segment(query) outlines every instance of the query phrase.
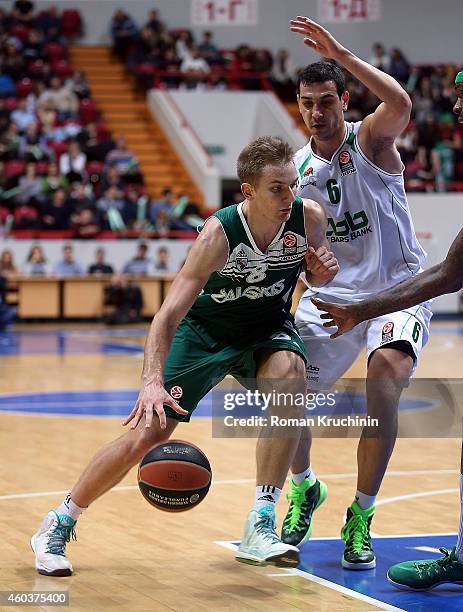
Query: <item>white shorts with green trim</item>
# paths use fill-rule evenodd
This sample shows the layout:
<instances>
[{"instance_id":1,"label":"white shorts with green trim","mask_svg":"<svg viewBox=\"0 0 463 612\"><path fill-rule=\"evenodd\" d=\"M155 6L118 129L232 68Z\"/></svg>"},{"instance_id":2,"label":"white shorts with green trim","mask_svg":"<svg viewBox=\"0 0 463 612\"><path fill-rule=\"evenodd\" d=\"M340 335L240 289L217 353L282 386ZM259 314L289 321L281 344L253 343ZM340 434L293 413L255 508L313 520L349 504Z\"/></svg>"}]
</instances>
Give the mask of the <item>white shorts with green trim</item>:
<instances>
[{"instance_id":1,"label":"white shorts with green trim","mask_svg":"<svg viewBox=\"0 0 463 612\"><path fill-rule=\"evenodd\" d=\"M366 349L367 360L374 351L395 342L405 342L409 352L415 356L412 375L416 367L418 358L429 337L429 327L432 314L430 309L431 301L404 310L386 315L361 323L350 331L333 340L329 337L336 328L324 328L321 313L312 303L308 294L302 297L295 317L297 328L307 351L307 378L309 388L315 390L329 389L348 369L355 361L362 350Z\"/></svg>"}]
</instances>

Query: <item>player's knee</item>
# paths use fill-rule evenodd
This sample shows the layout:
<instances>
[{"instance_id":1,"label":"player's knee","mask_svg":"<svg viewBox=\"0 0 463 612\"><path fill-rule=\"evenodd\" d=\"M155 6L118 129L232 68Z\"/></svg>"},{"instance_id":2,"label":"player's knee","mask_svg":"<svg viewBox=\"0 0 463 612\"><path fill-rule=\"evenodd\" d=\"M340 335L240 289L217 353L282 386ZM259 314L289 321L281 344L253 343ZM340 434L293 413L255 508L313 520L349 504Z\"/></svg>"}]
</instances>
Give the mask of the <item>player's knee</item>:
<instances>
[{"instance_id":1,"label":"player's knee","mask_svg":"<svg viewBox=\"0 0 463 612\"><path fill-rule=\"evenodd\" d=\"M304 360L298 354L294 353L290 353L288 368L288 378L300 379L305 381L306 373L306 368Z\"/></svg>"},{"instance_id":2,"label":"player's knee","mask_svg":"<svg viewBox=\"0 0 463 612\"><path fill-rule=\"evenodd\" d=\"M285 358L281 360L276 364L274 373L273 374L274 377L283 381L286 380L296 380L305 381L305 364L301 356L293 352L288 351L285 356Z\"/></svg>"},{"instance_id":3,"label":"player's knee","mask_svg":"<svg viewBox=\"0 0 463 612\"><path fill-rule=\"evenodd\" d=\"M157 444L168 439L169 435L158 428L147 428L143 427L136 431L136 435L128 441L127 455L133 465L139 462L150 449Z\"/></svg>"},{"instance_id":4,"label":"player's knee","mask_svg":"<svg viewBox=\"0 0 463 612\"><path fill-rule=\"evenodd\" d=\"M405 380L409 378L413 370L414 360L411 355L404 351L393 348L385 347L375 351L370 359L368 367L368 378L383 378Z\"/></svg>"}]
</instances>

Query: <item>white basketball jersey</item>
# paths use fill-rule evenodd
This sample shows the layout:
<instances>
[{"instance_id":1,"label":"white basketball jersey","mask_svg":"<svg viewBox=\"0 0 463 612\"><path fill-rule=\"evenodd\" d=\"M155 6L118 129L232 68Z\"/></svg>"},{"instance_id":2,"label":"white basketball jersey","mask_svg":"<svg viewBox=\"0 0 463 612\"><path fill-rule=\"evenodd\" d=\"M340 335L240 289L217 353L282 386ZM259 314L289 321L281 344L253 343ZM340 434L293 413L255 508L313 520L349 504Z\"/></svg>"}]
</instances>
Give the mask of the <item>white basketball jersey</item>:
<instances>
[{"instance_id":1,"label":"white basketball jersey","mask_svg":"<svg viewBox=\"0 0 463 612\"><path fill-rule=\"evenodd\" d=\"M328 218L327 241L339 262L340 270L334 280L324 287L313 288L319 295L355 301L360 300L409 278L420 271L426 255L416 238L405 192L403 174L392 174L382 170L365 157L358 142L358 132L362 122L352 123L345 122L345 140L330 160L325 160L313 152L311 145L312 140L295 154L294 160L300 176L298 196L315 200L322 206Z\"/></svg>"}]
</instances>

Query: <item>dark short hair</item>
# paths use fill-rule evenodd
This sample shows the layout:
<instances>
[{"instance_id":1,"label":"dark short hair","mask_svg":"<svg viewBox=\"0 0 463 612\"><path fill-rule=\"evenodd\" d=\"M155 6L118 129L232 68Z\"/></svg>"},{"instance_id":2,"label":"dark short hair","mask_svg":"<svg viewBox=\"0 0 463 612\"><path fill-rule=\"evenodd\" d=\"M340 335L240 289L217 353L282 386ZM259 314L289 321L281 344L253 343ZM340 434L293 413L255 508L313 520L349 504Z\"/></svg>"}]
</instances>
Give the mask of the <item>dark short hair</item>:
<instances>
[{"instance_id":1,"label":"dark short hair","mask_svg":"<svg viewBox=\"0 0 463 612\"><path fill-rule=\"evenodd\" d=\"M256 184L267 165L286 165L292 162L294 154L292 147L280 137L264 136L256 139L247 145L241 152L237 161L237 174L241 183L245 183Z\"/></svg>"},{"instance_id":2,"label":"dark short hair","mask_svg":"<svg viewBox=\"0 0 463 612\"><path fill-rule=\"evenodd\" d=\"M298 96L300 92L300 84L307 85L321 82L332 81L335 83L338 96L341 97L346 88L346 80L342 68L334 61L325 61L327 60L313 63L308 65L298 74L297 91Z\"/></svg>"}]
</instances>

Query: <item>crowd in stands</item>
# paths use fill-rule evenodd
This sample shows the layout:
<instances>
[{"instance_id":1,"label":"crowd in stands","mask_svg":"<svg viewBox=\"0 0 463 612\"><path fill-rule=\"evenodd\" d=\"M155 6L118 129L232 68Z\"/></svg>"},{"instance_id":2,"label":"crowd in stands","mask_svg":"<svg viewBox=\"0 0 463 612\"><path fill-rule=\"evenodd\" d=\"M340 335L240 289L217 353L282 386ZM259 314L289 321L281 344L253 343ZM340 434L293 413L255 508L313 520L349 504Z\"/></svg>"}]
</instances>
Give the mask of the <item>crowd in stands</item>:
<instances>
[{"instance_id":1,"label":"crowd in stands","mask_svg":"<svg viewBox=\"0 0 463 612\"><path fill-rule=\"evenodd\" d=\"M453 82L458 68L452 65L412 65L399 48L392 48L388 53L382 43L375 43L369 62L395 78L410 95L412 102L412 115L410 123L396 142L405 166L406 187L408 191L427 192L431 191L442 192L452 190L463 191L463 126L457 122L452 110L456 99ZM348 86L351 96L347 118L354 121L359 119L376 108L378 100L359 83L349 77Z\"/></svg>"},{"instance_id":2,"label":"crowd in stands","mask_svg":"<svg viewBox=\"0 0 463 612\"><path fill-rule=\"evenodd\" d=\"M242 43L235 49L222 49L216 43L212 32L205 31L197 41L191 31L184 29L169 30L161 19L159 12L154 9L149 13L147 22L140 27L129 14L121 10L115 12L110 27L115 52L145 87L178 87L188 89L208 88L221 89L267 89L271 86L284 102L294 102L298 68L293 63L287 49L281 48L273 55L270 50L257 48ZM454 99L453 80L456 68L448 65L412 65L399 48L392 48L388 53L382 43L375 43L369 62L398 80L409 93L413 102L412 121L397 142L404 162L407 187L409 191L443 191L463 189L463 126L456 124L452 114ZM375 109L379 100L357 81L347 75L351 97L347 120L358 120Z\"/></svg>"},{"instance_id":3,"label":"crowd in stands","mask_svg":"<svg viewBox=\"0 0 463 612\"><path fill-rule=\"evenodd\" d=\"M68 56L68 42L81 34L82 24L78 10L59 11L53 6L38 12L30 0L16 0L10 13L0 8L0 225L4 230L61 231L65 236L89 239L99 236L106 231L125 233L156 232L162 236L193 230L202 220L197 206L180 193L174 194L168 185L153 201L147 195L136 157L121 136L111 134L101 118L84 75L74 70ZM284 101L295 101L294 90L298 72L285 48L274 53L242 44L233 50L220 48L209 30L198 40L186 29L168 30L156 9L150 10L147 21L141 28L123 9L118 9L111 20L110 29L115 52L144 86L199 88L273 88ZM443 191L463 189L463 125L456 124L452 115L454 66L419 66L410 64L399 48L387 50L377 42L368 61L398 80L409 93L413 102L412 120L397 142L405 167L406 186L409 191ZM346 119L357 120L374 110L379 101L359 83L348 76L348 87L351 97Z\"/></svg>"},{"instance_id":4,"label":"crowd in stands","mask_svg":"<svg viewBox=\"0 0 463 612\"><path fill-rule=\"evenodd\" d=\"M154 258L149 255L149 245L142 241L137 247L133 257L126 261L119 271L115 266L106 260L105 248L96 247L94 261L87 266L83 265L75 255L72 243L64 243L62 250L62 257L51 265L43 248L40 243L34 244L30 249L24 262L17 264L14 259L13 251L9 248L3 249L0 254L0 276L9 279L13 279L18 276L49 277L68 277L90 275L111 275L115 273L131 276L153 276L173 273L178 270L172 264L170 250L164 246L156 247Z\"/></svg>"},{"instance_id":5,"label":"crowd in stands","mask_svg":"<svg viewBox=\"0 0 463 612\"><path fill-rule=\"evenodd\" d=\"M18 276L39 277L53 277L64 278L88 275L103 276L107 279L104 302L109 308L104 318L107 324L121 324L142 321L143 297L142 290L134 277L145 276L159 276L175 272L170 261L171 255L169 249L164 246L158 247L154 259L148 256L149 245L141 242L137 247L134 256L127 261L117 273L113 264L107 262L105 251L101 246L96 249L94 261L86 267L75 257L73 245L69 243L63 244L62 257L51 266L41 245L37 243L32 246L25 260L21 266L16 265L12 249L6 248L0 254L0 333L15 319L15 308L9 305L6 297L8 288L14 289Z\"/></svg>"},{"instance_id":6,"label":"crowd in stands","mask_svg":"<svg viewBox=\"0 0 463 612\"><path fill-rule=\"evenodd\" d=\"M113 138L101 119L84 75L73 69L68 57L68 40L80 32L80 15L75 11L63 11L60 15L54 6L37 13L29 0L16 0L10 15L0 8L0 225L7 230L42 230L65 231L69 237L94 238L104 231L123 232L159 231L163 235L171 230L192 231L197 223L198 209L180 193L178 199L164 197L167 190L160 195L159 202L151 202L146 195L137 159L122 137ZM76 19L74 30L66 26L68 12Z\"/></svg>"},{"instance_id":7,"label":"crowd in stands","mask_svg":"<svg viewBox=\"0 0 463 612\"><path fill-rule=\"evenodd\" d=\"M114 52L138 77L140 84L146 88L154 86L179 87L187 89L213 88L220 89L269 89L273 60L270 52L266 49L254 49L245 43L233 50L218 48L212 32L206 30L198 41L188 29L168 30L156 9L150 10L147 22L140 28L133 18L121 8L114 13L110 26ZM277 65L275 72L281 78Z\"/></svg>"},{"instance_id":8,"label":"crowd in stands","mask_svg":"<svg viewBox=\"0 0 463 612\"><path fill-rule=\"evenodd\" d=\"M32 245L24 261L20 264L16 264L12 248L4 248L0 253L0 333L15 319L15 308L11 306L6 298L8 289L16 290L18 277L49 278L62 278L90 276L104 277L106 280L104 304L110 308L105 316L106 323L115 324L137 322L142 319L143 299L142 291L136 279L138 277L163 277L177 272L177 266L173 264L170 248L163 246L156 247L154 257L149 256L150 244L141 241L137 246L134 255L116 271L116 266L106 260L105 249L100 246L96 248L93 262L86 267L74 253L74 246L70 243L64 243L61 257L52 264L48 259L41 244L37 243Z\"/></svg>"}]
</instances>

